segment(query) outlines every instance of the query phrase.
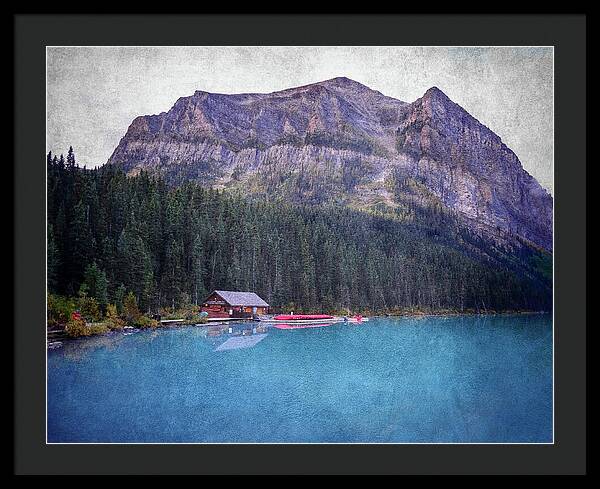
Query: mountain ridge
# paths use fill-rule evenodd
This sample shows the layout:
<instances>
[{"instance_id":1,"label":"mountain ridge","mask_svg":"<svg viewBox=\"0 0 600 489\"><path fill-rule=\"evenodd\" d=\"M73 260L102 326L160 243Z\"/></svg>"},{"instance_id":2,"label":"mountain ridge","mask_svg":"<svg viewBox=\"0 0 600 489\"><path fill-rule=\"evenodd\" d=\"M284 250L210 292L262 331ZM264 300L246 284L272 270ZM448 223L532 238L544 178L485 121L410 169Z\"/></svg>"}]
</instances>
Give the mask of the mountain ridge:
<instances>
[{"instance_id":1,"label":"mountain ridge","mask_svg":"<svg viewBox=\"0 0 600 489\"><path fill-rule=\"evenodd\" d=\"M552 197L522 166L518 158L494 132L453 101L440 88L432 87L411 104L395 99L345 77L336 77L324 81L264 94L217 94L196 90L192 96L179 98L170 110L156 115L136 117L108 161L131 175L143 170L163 175L174 185L193 179L209 187L238 189L252 195L283 198L312 203L335 200L358 207L405 205L407 183L423 186L421 194L431 193L445 207L476 226L518 236L548 251L552 251Z\"/></svg>"}]
</instances>

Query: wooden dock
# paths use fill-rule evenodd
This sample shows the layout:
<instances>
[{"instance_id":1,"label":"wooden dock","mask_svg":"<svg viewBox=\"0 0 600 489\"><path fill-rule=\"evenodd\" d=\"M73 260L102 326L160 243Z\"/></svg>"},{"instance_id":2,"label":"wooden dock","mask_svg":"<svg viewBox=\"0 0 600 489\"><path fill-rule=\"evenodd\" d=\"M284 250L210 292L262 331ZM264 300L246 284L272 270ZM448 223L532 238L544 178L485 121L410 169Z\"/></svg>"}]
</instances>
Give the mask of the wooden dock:
<instances>
[{"instance_id":1,"label":"wooden dock","mask_svg":"<svg viewBox=\"0 0 600 489\"><path fill-rule=\"evenodd\" d=\"M250 318L241 318L227 317L225 318L207 318L205 319L209 322L217 322L236 321L240 321L253 320ZM169 324L185 322L187 321L184 319L171 319L169 320L161 320L160 323L163 324ZM196 324L200 324L202 323L198 323Z\"/></svg>"}]
</instances>

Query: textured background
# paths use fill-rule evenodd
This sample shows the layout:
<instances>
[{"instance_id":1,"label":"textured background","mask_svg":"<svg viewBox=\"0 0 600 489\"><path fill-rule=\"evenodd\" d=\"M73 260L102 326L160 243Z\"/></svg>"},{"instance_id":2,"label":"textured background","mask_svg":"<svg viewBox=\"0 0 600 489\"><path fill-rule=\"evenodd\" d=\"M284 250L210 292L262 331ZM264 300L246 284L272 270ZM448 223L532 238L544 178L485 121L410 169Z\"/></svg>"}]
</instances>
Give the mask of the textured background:
<instances>
[{"instance_id":1,"label":"textured background","mask_svg":"<svg viewBox=\"0 0 600 489\"><path fill-rule=\"evenodd\" d=\"M385 94L411 103L432 86L436 86L501 137L520 159L524 168L553 194L553 47L335 47L331 46L311 47L211 47L47 47L47 149L60 154L73 144L80 164L92 167L104 164L135 116L167 111L179 97L191 95L195 90L225 93L270 92L341 76L349 77Z\"/></svg>"}]
</instances>

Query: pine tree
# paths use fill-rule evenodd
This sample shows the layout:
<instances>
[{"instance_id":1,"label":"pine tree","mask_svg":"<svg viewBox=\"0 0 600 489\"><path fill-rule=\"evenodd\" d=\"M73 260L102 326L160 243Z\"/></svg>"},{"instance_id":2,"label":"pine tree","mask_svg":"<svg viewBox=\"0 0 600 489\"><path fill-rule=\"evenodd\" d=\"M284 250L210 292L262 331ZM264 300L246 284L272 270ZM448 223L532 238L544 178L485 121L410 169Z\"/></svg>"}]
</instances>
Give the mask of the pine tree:
<instances>
[{"instance_id":1,"label":"pine tree","mask_svg":"<svg viewBox=\"0 0 600 489\"><path fill-rule=\"evenodd\" d=\"M68 152L67 156L66 163L68 169L74 169L76 166L75 155L72 146L70 146ZM61 157L62 159L62 154Z\"/></svg>"},{"instance_id":2,"label":"pine tree","mask_svg":"<svg viewBox=\"0 0 600 489\"><path fill-rule=\"evenodd\" d=\"M173 309L177 304L180 296L183 290L181 286L183 276L182 257L182 248L180 243L172 238L165 250L165 261L163 275L163 284L162 288L165 293L166 299Z\"/></svg>"},{"instance_id":3,"label":"pine tree","mask_svg":"<svg viewBox=\"0 0 600 489\"><path fill-rule=\"evenodd\" d=\"M115 290L114 297L114 302L116 307L119 314L123 314L124 305L124 301L126 292L126 288L124 284L120 284L118 288Z\"/></svg>"},{"instance_id":4,"label":"pine tree","mask_svg":"<svg viewBox=\"0 0 600 489\"><path fill-rule=\"evenodd\" d=\"M87 267L84 276L84 284L89 296L95 298L102 309L105 308L108 301L108 283L105 272L98 267L95 261Z\"/></svg>"},{"instance_id":5,"label":"pine tree","mask_svg":"<svg viewBox=\"0 0 600 489\"><path fill-rule=\"evenodd\" d=\"M199 234L195 236L191 251L190 261L191 259L191 268L190 272L191 278L191 295L193 298L193 303L197 305L205 298L208 293L204 285L204 276L206 272L204 250L201 237Z\"/></svg>"},{"instance_id":6,"label":"pine tree","mask_svg":"<svg viewBox=\"0 0 600 489\"><path fill-rule=\"evenodd\" d=\"M73 215L72 220L67 230L67 234L69 242L69 259L67 272L67 278L73 285L82 283L84 268L91 262L93 255L93 249L95 246L89 223L89 219L88 208L81 198L73 209Z\"/></svg>"},{"instance_id":7,"label":"pine tree","mask_svg":"<svg viewBox=\"0 0 600 489\"><path fill-rule=\"evenodd\" d=\"M54 238L53 226L49 223L47 226L47 281L48 289L52 292L56 292L58 283L58 278L60 263L59 251Z\"/></svg>"}]
</instances>

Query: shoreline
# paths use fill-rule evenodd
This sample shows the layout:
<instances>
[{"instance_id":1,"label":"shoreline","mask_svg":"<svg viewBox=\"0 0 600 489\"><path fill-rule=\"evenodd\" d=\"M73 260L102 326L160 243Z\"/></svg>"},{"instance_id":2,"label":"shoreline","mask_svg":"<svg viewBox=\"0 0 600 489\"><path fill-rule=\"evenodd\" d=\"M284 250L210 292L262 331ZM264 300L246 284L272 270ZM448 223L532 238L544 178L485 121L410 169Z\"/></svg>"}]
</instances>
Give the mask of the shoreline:
<instances>
[{"instance_id":1,"label":"shoreline","mask_svg":"<svg viewBox=\"0 0 600 489\"><path fill-rule=\"evenodd\" d=\"M551 311L491 311L478 312L468 311L458 312L454 311L412 312L392 314L381 314L369 316L370 317L429 317L452 316L476 316L519 315L550 314L553 312Z\"/></svg>"},{"instance_id":2,"label":"shoreline","mask_svg":"<svg viewBox=\"0 0 600 489\"><path fill-rule=\"evenodd\" d=\"M235 321L227 321L208 323L200 323L192 322L168 324L159 326L154 328L141 328L127 327L121 330L115 330L78 337L71 337L66 334L64 329L60 330L47 330L47 349L58 348L63 341L78 340L92 337L105 336L110 336L116 334L129 334L148 330L153 331L163 329L175 329L191 327L200 327L223 326L233 323L244 322L253 322L260 323L260 321L241 318ZM528 315L551 314L553 311L504 311L468 312L440 311L438 312L405 312L394 314L376 314L367 317L371 318L408 318L447 317L470 316L503 316Z\"/></svg>"}]
</instances>

